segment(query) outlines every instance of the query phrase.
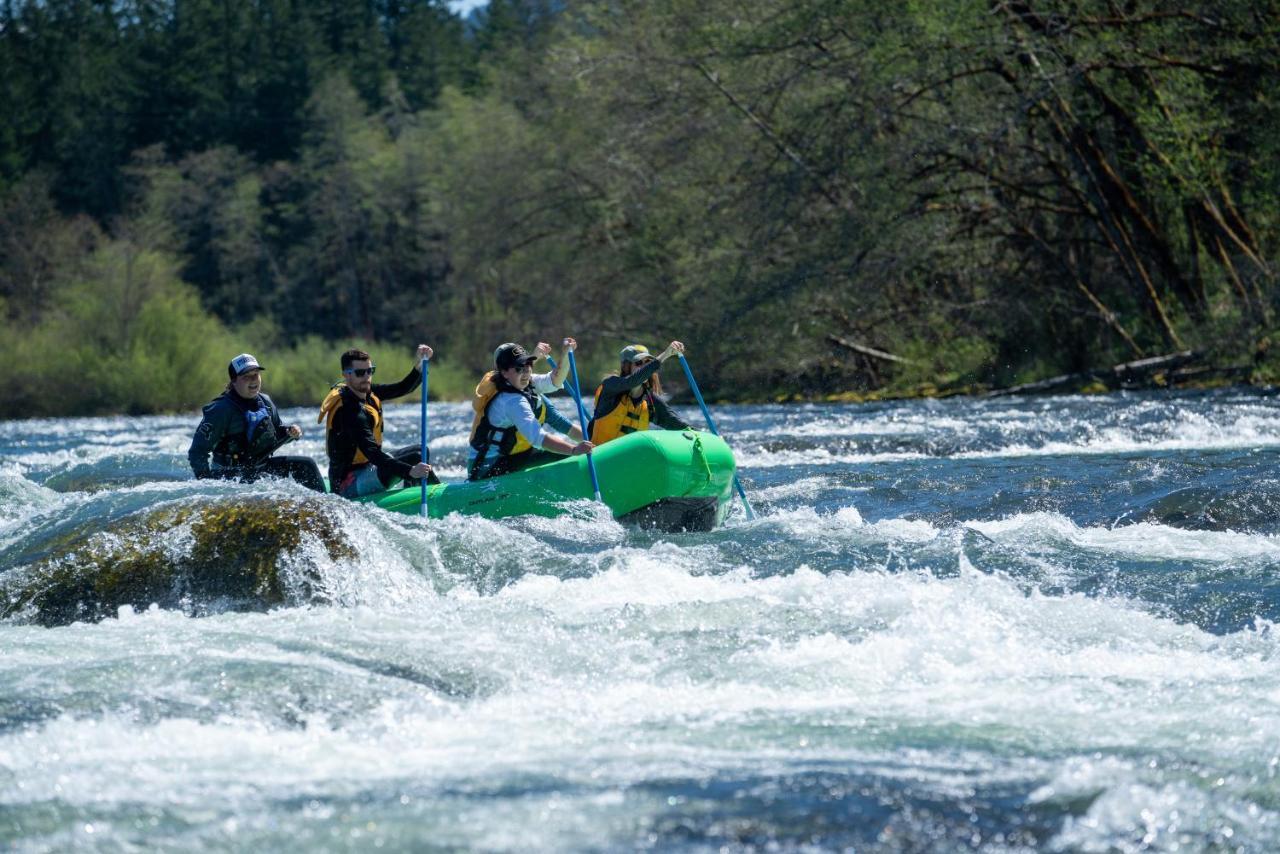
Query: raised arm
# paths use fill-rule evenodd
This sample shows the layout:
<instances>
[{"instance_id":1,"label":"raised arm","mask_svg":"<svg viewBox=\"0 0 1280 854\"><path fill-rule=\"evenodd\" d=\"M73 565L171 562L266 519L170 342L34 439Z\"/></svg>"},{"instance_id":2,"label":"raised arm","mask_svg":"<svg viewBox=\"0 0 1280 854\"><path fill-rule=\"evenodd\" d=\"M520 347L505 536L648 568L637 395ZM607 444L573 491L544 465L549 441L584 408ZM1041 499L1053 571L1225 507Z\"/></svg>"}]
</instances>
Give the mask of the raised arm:
<instances>
[{"instance_id":1,"label":"raised arm","mask_svg":"<svg viewBox=\"0 0 1280 854\"><path fill-rule=\"evenodd\" d=\"M414 362L408 374L400 382L389 384L373 384L370 391L381 400L394 399L409 394L417 388L421 380L420 364L423 359L430 359L433 354L432 348L425 344L419 344L416 349Z\"/></svg>"},{"instance_id":2,"label":"raised arm","mask_svg":"<svg viewBox=\"0 0 1280 854\"><path fill-rule=\"evenodd\" d=\"M661 369L661 361L653 361L641 368L634 370L628 376L607 376L603 381L602 399L608 399L630 391L638 387Z\"/></svg>"}]
</instances>

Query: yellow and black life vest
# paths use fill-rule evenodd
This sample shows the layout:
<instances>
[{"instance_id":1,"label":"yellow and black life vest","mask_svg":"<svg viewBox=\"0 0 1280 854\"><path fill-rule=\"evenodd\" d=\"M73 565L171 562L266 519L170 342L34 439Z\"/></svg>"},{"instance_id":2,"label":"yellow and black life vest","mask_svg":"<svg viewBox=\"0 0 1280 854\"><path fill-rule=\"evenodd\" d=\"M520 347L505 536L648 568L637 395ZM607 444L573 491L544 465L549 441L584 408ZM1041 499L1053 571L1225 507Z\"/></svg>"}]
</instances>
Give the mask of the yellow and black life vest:
<instances>
[{"instance_id":1,"label":"yellow and black life vest","mask_svg":"<svg viewBox=\"0 0 1280 854\"><path fill-rule=\"evenodd\" d=\"M515 425L498 429L488 420L488 410L500 393L515 393L527 398L539 424L545 423L547 416L547 406L541 395L530 386L521 391L509 383L495 370L486 373L475 389L472 403L474 414L469 444L476 452L469 475L474 478L478 467L483 464L490 448L496 445L500 456L514 456L531 450L532 446Z\"/></svg>"},{"instance_id":2,"label":"yellow and black life vest","mask_svg":"<svg viewBox=\"0 0 1280 854\"><path fill-rule=\"evenodd\" d=\"M348 388L344 382L333 386L321 405L317 421L326 423L326 447L332 459L333 453L332 441L334 421L337 413L345 403L343 394ZM378 397L370 392L362 403L352 394L353 400L359 402L362 407L372 417L372 432L376 442L381 446L383 435L383 417L381 403ZM350 463L353 466L365 464L369 462L358 446Z\"/></svg>"},{"instance_id":3,"label":"yellow and black life vest","mask_svg":"<svg viewBox=\"0 0 1280 854\"><path fill-rule=\"evenodd\" d=\"M596 445L600 445L626 434L647 430L654 410L650 392L646 389L639 399L633 398L629 392L625 392L616 399L612 408L603 412L600 405L603 384L596 390L595 401L595 413L589 426L590 441Z\"/></svg>"}]
</instances>

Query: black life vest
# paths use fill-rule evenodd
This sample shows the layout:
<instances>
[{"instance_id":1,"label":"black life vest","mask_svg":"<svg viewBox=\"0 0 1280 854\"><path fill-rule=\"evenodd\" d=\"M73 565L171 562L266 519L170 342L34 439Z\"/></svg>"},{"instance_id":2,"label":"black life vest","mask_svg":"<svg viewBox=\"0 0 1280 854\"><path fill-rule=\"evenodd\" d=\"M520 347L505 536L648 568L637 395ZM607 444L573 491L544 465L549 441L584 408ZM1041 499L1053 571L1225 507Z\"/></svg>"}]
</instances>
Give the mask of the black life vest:
<instances>
[{"instance_id":1,"label":"black life vest","mask_svg":"<svg viewBox=\"0 0 1280 854\"><path fill-rule=\"evenodd\" d=\"M245 430L243 435L237 433L225 435L213 450L213 461L221 466L238 468L262 465L279 445L274 423L274 403L264 394L257 395L258 405L251 409L249 403L233 391L227 391L223 396L242 414Z\"/></svg>"},{"instance_id":2,"label":"black life vest","mask_svg":"<svg viewBox=\"0 0 1280 854\"><path fill-rule=\"evenodd\" d=\"M547 408L545 401L530 383L523 391L513 386L498 371L489 371L476 387L472 402L474 414L469 444L477 453L471 463L468 476L473 479L477 477L482 466L486 465L486 458L491 447L497 446L500 457L514 456L532 450L532 446L515 425L499 429L488 420L488 412L494 400L502 393L516 393L527 399L536 418L540 424L546 422Z\"/></svg>"}]
</instances>

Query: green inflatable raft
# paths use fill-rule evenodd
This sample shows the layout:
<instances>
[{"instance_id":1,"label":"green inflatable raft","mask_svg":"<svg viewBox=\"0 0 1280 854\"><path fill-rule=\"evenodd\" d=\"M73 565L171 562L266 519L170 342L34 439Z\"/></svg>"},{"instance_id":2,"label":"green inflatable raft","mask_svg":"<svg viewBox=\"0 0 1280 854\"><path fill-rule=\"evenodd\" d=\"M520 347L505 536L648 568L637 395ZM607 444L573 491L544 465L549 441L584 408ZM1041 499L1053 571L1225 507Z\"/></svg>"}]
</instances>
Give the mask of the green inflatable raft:
<instances>
[{"instance_id":1,"label":"green inflatable raft","mask_svg":"<svg viewBox=\"0 0 1280 854\"><path fill-rule=\"evenodd\" d=\"M732 451L719 436L703 432L652 430L625 435L598 448L593 454L603 501L621 522L670 531L707 531L722 523L731 502L735 465ZM429 516L434 519L453 513L472 514L495 518L522 515L553 517L566 512L568 502L594 498L586 456L564 458L518 472L485 480L438 484L428 487ZM358 499L391 511L416 515L420 512L420 487L414 484Z\"/></svg>"}]
</instances>

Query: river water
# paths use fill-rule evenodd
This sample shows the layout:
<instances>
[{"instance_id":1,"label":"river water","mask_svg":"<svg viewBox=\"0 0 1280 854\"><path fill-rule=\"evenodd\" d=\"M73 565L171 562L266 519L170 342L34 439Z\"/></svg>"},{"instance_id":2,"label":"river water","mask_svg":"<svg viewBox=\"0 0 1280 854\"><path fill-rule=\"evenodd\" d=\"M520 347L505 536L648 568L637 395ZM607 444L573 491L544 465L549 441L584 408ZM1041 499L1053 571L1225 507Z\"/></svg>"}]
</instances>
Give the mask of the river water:
<instances>
[{"instance_id":1,"label":"river water","mask_svg":"<svg viewBox=\"0 0 1280 854\"><path fill-rule=\"evenodd\" d=\"M284 599L270 603L181 594L164 607L118 607L101 619L62 624L26 608L0 622L0 848L19 850L483 850L1270 851L1280 850L1280 420L1273 397L1236 391L1002 400L726 407L716 410L759 518L748 523L739 507L715 533L672 535L626 529L586 504L559 519L421 521L306 493L290 484L197 484L187 479L185 452L196 416L56 420L0 423L0 578L12 595L52 566L82 568L95 551L116 549L149 510L231 504L265 494L283 517L309 499L351 550L336 559L308 535L273 557ZM432 406L433 454L445 477L461 477L468 408ZM171 557L176 586L194 534L181 520L132 544ZM389 441L415 441L417 410L389 407ZM296 411L309 434L294 451L323 456L312 411Z\"/></svg>"}]
</instances>

